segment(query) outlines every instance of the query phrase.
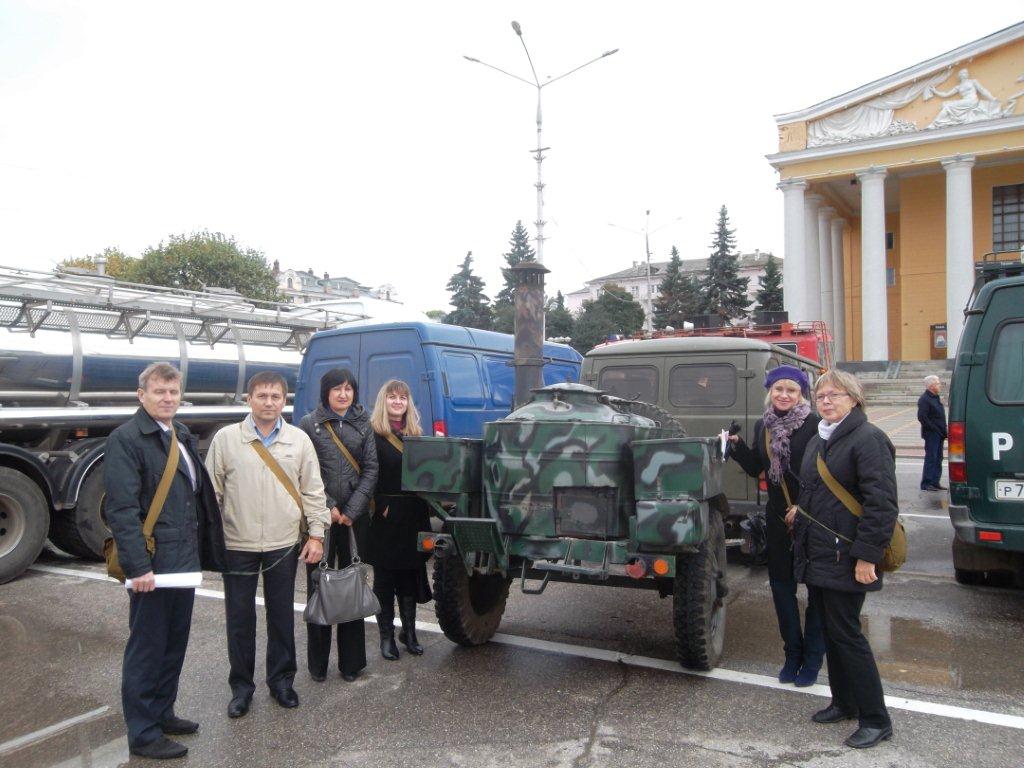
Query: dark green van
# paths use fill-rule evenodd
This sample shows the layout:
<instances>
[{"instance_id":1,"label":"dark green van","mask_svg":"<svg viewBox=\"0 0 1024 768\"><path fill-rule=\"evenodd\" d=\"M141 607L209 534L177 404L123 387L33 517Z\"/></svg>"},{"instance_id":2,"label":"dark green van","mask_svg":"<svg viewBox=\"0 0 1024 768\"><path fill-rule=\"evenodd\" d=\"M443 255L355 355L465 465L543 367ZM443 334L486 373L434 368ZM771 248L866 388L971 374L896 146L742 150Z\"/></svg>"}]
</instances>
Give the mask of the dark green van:
<instances>
[{"instance_id":1,"label":"dark green van","mask_svg":"<svg viewBox=\"0 0 1024 768\"><path fill-rule=\"evenodd\" d=\"M995 271L991 265L981 264L978 268L981 285L966 314L965 324L956 357L949 400L949 439L950 517L955 530L953 561L957 580L962 583L979 583L992 573L1007 577L1024 587L1024 274L985 282L985 271Z\"/></svg>"},{"instance_id":2,"label":"dark green van","mask_svg":"<svg viewBox=\"0 0 1024 768\"><path fill-rule=\"evenodd\" d=\"M656 404L679 420L690 436L716 436L733 421L741 425L743 436L749 441L756 420L764 413L766 391L763 385L766 371L783 364L806 370L813 384L819 370L818 364L791 351L759 340L739 337L700 337L670 337L612 342L592 349L584 358L580 381L615 396ZM723 483L729 506L727 536L737 539L739 532L734 526L750 512L762 507L767 500L765 491L756 480L749 478L735 462L728 462L723 471Z\"/></svg>"}]
</instances>

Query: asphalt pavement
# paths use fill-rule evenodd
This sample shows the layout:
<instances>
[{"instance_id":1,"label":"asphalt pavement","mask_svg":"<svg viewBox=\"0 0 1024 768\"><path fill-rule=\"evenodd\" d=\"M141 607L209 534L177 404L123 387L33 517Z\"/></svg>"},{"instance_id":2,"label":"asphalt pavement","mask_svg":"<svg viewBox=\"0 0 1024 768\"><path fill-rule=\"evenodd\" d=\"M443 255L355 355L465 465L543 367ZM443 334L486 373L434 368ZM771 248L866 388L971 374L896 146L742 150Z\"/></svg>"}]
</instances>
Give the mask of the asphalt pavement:
<instances>
[{"instance_id":1,"label":"asphalt pavement","mask_svg":"<svg viewBox=\"0 0 1024 768\"><path fill-rule=\"evenodd\" d=\"M878 659L896 731L894 740L858 753L841 745L852 724L816 725L808 717L829 701L827 685L798 690L773 679L783 659L764 569L731 562L725 651L718 669L704 675L685 671L675 662L670 600L651 592L583 585L553 584L539 597L512 592L498 638L484 647L468 649L453 645L438 632L430 604L419 609L425 655L387 662L378 655L375 624L366 624L368 670L353 684L334 676L318 685L303 671L304 629L297 623L300 671L295 684L303 704L296 710L281 710L261 687L248 717L230 721L224 712L229 699L221 583L211 576L197 595L193 628L177 711L202 723L199 735L181 738L191 747L185 766L418 766L502 766L740 766L989 766L1003 768L1024 763L1024 670L1019 657L1024 627L1024 592L955 584L949 554L952 531L946 512L946 493L919 493L920 460L900 458L897 465L902 510L910 544L909 562L865 603L864 626ZM142 765L148 762L128 757L120 709L120 662L127 631L127 600L119 584L105 580L98 565L49 555L23 577L0 588L0 766L23 768ZM264 653L264 624L260 618L258 648ZM299 585L296 608L305 600Z\"/></svg>"}]
</instances>

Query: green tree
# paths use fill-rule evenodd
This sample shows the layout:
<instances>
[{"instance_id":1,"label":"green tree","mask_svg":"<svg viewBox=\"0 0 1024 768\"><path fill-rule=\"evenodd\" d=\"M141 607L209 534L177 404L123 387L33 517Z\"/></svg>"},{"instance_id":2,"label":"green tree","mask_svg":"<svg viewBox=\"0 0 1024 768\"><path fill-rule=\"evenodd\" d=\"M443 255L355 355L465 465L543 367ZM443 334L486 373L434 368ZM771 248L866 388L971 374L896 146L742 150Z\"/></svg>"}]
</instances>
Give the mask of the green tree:
<instances>
[{"instance_id":1,"label":"green tree","mask_svg":"<svg viewBox=\"0 0 1024 768\"><path fill-rule=\"evenodd\" d=\"M605 341L609 335L616 334L630 335L642 330L645 318L643 307L623 288L614 284L605 284L598 299L585 301L576 322L573 337L573 346L582 353Z\"/></svg>"},{"instance_id":2,"label":"green tree","mask_svg":"<svg viewBox=\"0 0 1024 768\"><path fill-rule=\"evenodd\" d=\"M106 259L104 273L118 280L129 280L131 270L138 259L127 255L117 247L107 247L100 253L85 257L68 258L61 262L61 266L88 270L97 271L97 259L102 258Z\"/></svg>"},{"instance_id":3,"label":"green tree","mask_svg":"<svg viewBox=\"0 0 1024 768\"><path fill-rule=\"evenodd\" d=\"M523 261L530 261L535 260L536 256L534 249L529 245L529 235L521 220L518 220L509 239L510 251L503 254L507 267L501 269L504 281L504 285L497 295L493 307L494 318L493 325L494 330L506 333L514 333L514 287L513 274L511 268Z\"/></svg>"},{"instance_id":4,"label":"green tree","mask_svg":"<svg viewBox=\"0 0 1024 768\"><path fill-rule=\"evenodd\" d=\"M448 313L444 310L435 309L433 310L428 310L425 314L429 319L435 322L444 322L446 317Z\"/></svg>"},{"instance_id":5,"label":"green tree","mask_svg":"<svg viewBox=\"0 0 1024 768\"><path fill-rule=\"evenodd\" d=\"M769 254L765 267L764 275L758 277L759 289L756 293L757 311L763 312L774 311L782 311L784 307L784 292L782 278L782 274L777 261L772 254Z\"/></svg>"},{"instance_id":6,"label":"green tree","mask_svg":"<svg viewBox=\"0 0 1024 768\"><path fill-rule=\"evenodd\" d=\"M718 314L725 320L746 317L749 303L746 293L750 278L739 277L739 258L735 251L735 230L729 228L729 219L726 206L722 205L719 212L716 229L713 233L712 252L709 259L707 273L701 281L700 286L702 297L701 311L705 314Z\"/></svg>"},{"instance_id":7,"label":"green tree","mask_svg":"<svg viewBox=\"0 0 1024 768\"><path fill-rule=\"evenodd\" d=\"M575 322L572 314L565 306L564 296L558 291L555 298L547 301L545 307L545 337L550 338L573 338Z\"/></svg>"},{"instance_id":8,"label":"green tree","mask_svg":"<svg viewBox=\"0 0 1024 768\"><path fill-rule=\"evenodd\" d=\"M659 286L659 295L654 301L654 327L661 330L669 326L682 330L684 321L692 320L694 316L700 313L702 298L699 286L692 276L683 271L682 262L677 248L673 245L664 277Z\"/></svg>"},{"instance_id":9,"label":"green tree","mask_svg":"<svg viewBox=\"0 0 1024 768\"><path fill-rule=\"evenodd\" d=\"M444 318L446 323L480 329L488 330L492 329L492 314L489 298L483 293L484 287L483 280L472 273L472 252L468 251L458 271L453 275L446 286L451 295L450 303L455 309Z\"/></svg>"},{"instance_id":10,"label":"green tree","mask_svg":"<svg viewBox=\"0 0 1024 768\"><path fill-rule=\"evenodd\" d=\"M199 291L207 287L231 288L245 297L271 301L280 299L277 282L261 252L239 246L234 239L223 234L203 231L190 234L171 236L168 241L147 249L128 271L129 279L137 282Z\"/></svg>"}]
</instances>

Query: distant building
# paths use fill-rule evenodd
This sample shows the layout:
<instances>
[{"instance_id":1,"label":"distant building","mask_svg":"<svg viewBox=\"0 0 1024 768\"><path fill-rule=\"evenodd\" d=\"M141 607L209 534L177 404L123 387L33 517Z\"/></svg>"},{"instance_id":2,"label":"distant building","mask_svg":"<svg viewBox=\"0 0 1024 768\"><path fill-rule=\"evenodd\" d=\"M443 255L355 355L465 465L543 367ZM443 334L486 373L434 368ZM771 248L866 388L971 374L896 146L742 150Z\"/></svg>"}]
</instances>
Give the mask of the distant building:
<instances>
[{"instance_id":1,"label":"distant building","mask_svg":"<svg viewBox=\"0 0 1024 768\"><path fill-rule=\"evenodd\" d=\"M321 278L311 270L281 269L279 261L274 260L272 272L277 280L279 288L289 302L296 304L305 304L340 298L358 298L365 297L390 301L397 301L396 291L393 285L387 284L373 288L361 284L357 281L345 276L331 277L326 271Z\"/></svg>"},{"instance_id":2,"label":"distant building","mask_svg":"<svg viewBox=\"0 0 1024 768\"><path fill-rule=\"evenodd\" d=\"M644 307L645 313L650 320L652 300L658 297L660 284L664 277L669 261L651 262L648 291L647 263L634 261L631 267L617 272L588 280L585 287L565 295L566 308L575 313L581 309L584 301L597 299L603 286L607 284L615 284L627 290ZM764 268L771 253L756 251L752 253L739 255L739 277L749 277L748 292L752 308L759 285L758 278L764 275ZM707 272L708 258L682 260L683 272L699 278Z\"/></svg>"}]
</instances>

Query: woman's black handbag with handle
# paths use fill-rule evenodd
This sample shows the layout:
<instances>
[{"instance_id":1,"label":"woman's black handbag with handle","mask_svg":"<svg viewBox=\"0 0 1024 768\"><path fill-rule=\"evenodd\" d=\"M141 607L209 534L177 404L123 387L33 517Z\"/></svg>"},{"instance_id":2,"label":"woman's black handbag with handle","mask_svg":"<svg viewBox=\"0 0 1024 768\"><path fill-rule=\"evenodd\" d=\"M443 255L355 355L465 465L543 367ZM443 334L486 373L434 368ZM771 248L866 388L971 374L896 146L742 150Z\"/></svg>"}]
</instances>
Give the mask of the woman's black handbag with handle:
<instances>
[{"instance_id":1,"label":"woman's black handbag with handle","mask_svg":"<svg viewBox=\"0 0 1024 768\"><path fill-rule=\"evenodd\" d=\"M369 566L363 564L358 554L355 537L352 527L348 526L350 540L351 564L343 569L332 569L327 567L327 555L329 542L325 537L324 546L324 558L312 575L315 590L308 597L303 619L309 623L328 626L366 618L380 612L380 604L368 582Z\"/></svg>"}]
</instances>

